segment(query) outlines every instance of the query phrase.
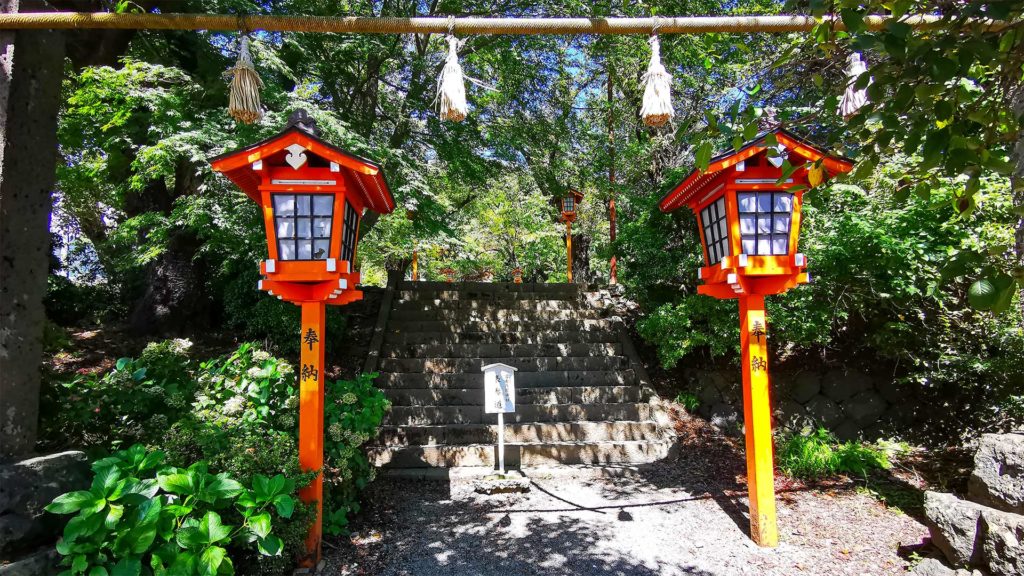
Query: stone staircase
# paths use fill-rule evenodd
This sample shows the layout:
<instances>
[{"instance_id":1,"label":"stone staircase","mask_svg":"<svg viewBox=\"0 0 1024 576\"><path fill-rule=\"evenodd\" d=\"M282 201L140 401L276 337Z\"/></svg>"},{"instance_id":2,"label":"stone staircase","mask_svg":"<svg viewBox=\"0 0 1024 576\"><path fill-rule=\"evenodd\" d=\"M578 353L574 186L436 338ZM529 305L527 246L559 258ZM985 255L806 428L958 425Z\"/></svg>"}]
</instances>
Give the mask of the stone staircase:
<instances>
[{"instance_id":1,"label":"stone staircase","mask_svg":"<svg viewBox=\"0 0 1024 576\"><path fill-rule=\"evenodd\" d=\"M376 383L386 392L393 406L370 453L373 463L391 468L478 466L493 467L496 460L496 415L483 413L483 365L500 362L516 367L516 413L505 415L506 466L521 467L579 464L644 463L664 458L675 441L666 415L646 381L646 376L619 318L608 318L605 310L589 304L588 293L572 284L447 283L394 281L383 303L375 340L380 354L366 365L381 374Z\"/></svg>"}]
</instances>

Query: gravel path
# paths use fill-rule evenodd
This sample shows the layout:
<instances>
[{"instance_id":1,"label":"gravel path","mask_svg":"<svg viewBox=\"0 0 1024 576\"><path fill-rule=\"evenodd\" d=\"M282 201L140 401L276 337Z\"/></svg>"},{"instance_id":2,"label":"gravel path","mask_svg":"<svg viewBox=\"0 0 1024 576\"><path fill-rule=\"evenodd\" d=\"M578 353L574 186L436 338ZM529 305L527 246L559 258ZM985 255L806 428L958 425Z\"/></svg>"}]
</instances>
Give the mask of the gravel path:
<instances>
[{"instance_id":1,"label":"gravel path","mask_svg":"<svg viewBox=\"0 0 1024 576\"><path fill-rule=\"evenodd\" d=\"M529 494L486 496L473 493L471 483L455 474L447 481L381 478L366 493L367 508L353 526L359 533L351 540L337 541L329 552L327 574L512 576L523 574L658 575L872 575L904 573L910 551L920 549L928 531L912 517L889 509L848 482L814 489L777 480L781 545L775 549L760 549L749 540L741 460L734 442L718 437L682 439L679 454L657 464L618 470L619 476L601 476L585 469L532 471ZM377 530L380 540L369 544L359 539Z\"/></svg>"}]
</instances>

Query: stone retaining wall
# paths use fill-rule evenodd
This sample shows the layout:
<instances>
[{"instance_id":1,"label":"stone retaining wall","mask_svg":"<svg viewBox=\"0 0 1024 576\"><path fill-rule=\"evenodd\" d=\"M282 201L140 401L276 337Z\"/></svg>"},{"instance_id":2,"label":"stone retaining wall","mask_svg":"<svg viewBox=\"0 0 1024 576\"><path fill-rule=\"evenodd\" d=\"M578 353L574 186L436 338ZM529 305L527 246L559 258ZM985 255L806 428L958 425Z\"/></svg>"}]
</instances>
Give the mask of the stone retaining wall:
<instances>
[{"instance_id":1,"label":"stone retaining wall","mask_svg":"<svg viewBox=\"0 0 1024 576\"><path fill-rule=\"evenodd\" d=\"M808 426L822 426L832 431L842 440L861 438L873 440L891 435L911 425L916 411L916 402L904 387L896 386L891 379L870 375L860 370L843 367L797 371L783 367L772 372L772 401L775 424L780 429L799 430ZM724 430L740 434L743 426L741 376L739 368L714 370L698 369L686 371L687 386L700 400L698 412Z\"/></svg>"}]
</instances>

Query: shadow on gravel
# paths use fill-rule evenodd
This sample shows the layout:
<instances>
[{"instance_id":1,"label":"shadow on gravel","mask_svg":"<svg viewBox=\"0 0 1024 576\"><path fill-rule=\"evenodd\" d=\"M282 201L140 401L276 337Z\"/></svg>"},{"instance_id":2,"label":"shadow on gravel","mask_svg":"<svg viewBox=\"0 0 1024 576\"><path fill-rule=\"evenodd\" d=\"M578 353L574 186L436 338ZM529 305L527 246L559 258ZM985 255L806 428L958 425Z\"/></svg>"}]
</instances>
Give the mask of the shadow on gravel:
<instances>
[{"instance_id":1,"label":"shadow on gravel","mask_svg":"<svg viewBox=\"0 0 1024 576\"><path fill-rule=\"evenodd\" d=\"M597 514L607 514L611 523L604 525L582 522L578 516L555 514L541 518L518 514L529 510L512 510L514 500L494 500L484 503L449 499L449 483L442 481L418 481L383 478L368 488L367 500L377 503L365 512L358 524L376 528L383 533L382 543L370 546L354 547L343 542L329 557L327 573L424 576L439 575L496 576L562 574L652 576L666 574L683 574L699 576L725 576L691 565L645 562L628 556L608 545L616 538L615 521L628 522L633 518L620 506L586 508L544 489L546 494L558 502L565 502L565 512L591 511Z\"/></svg>"}]
</instances>

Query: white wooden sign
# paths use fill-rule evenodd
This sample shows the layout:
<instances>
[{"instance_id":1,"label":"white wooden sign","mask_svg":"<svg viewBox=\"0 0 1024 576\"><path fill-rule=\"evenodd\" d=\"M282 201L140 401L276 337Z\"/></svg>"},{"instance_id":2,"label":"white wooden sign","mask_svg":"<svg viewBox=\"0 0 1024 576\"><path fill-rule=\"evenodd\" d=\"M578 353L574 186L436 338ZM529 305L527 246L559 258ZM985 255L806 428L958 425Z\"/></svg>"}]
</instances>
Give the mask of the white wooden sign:
<instances>
[{"instance_id":1,"label":"white wooden sign","mask_svg":"<svg viewBox=\"0 0 1024 576\"><path fill-rule=\"evenodd\" d=\"M514 374L517 369L502 363L496 363L482 367L485 376L484 385L485 396L484 405L485 413L508 413L515 412L515 391Z\"/></svg>"}]
</instances>

